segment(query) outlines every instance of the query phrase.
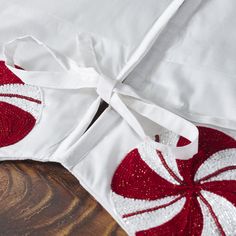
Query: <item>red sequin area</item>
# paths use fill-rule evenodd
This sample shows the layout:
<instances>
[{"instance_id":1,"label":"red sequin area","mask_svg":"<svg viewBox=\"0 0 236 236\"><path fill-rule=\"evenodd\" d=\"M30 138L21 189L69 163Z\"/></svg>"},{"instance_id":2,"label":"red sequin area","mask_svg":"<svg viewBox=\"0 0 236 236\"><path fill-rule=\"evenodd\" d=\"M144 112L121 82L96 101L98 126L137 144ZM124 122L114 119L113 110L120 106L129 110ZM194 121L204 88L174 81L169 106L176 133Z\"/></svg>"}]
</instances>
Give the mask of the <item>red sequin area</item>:
<instances>
[{"instance_id":1,"label":"red sequin area","mask_svg":"<svg viewBox=\"0 0 236 236\"><path fill-rule=\"evenodd\" d=\"M160 164L160 168L164 168L166 173L174 180L172 182L167 180L164 175L159 174L142 159L139 149L132 150L124 159L117 169L113 177L111 186L112 192L119 196L118 200L113 198L117 211L126 223L128 228L137 228L140 230L135 231L136 235L154 235L163 236L174 235L187 236L191 235L197 236L207 232L211 235L234 235L236 231L236 220L233 216L226 219L232 212L236 212L236 140L228 135L214 129L203 127L199 127L199 152L193 157L188 160L177 160L177 167L178 175L167 163L164 155L160 152L156 150L156 158L158 158ZM170 217L163 223L159 224L159 220L151 217L150 213L157 212L157 218L160 210L173 206L173 210L177 209L180 199L184 200L184 204L176 214ZM129 206L126 202L132 203L139 199L138 205L146 204L163 199L168 198L174 198L166 203L150 206L146 205L142 210L137 210L141 206ZM186 145L189 141L181 137L176 146ZM141 230L142 218L147 224L143 226L146 229ZM147 229L147 225L152 225L155 220L157 224ZM213 199L215 197L222 200L222 204ZM166 217L166 215L161 215L160 219ZM122 204L118 203L114 201L122 201ZM227 208L229 204L231 207Z\"/></svg>"},{"instance_id":2,"label":"red sequin area","mask_svg":"<svg viewBox=\"0 0 236 236\"><path fill-rule=\"evenodd\" d=\"M39 90L30 86L25 85L19 78L6 67L4 61L0 61L0 147L3 147L14 144L22 139L32 130L36 123L37 118L36 115L38 107L30 109L36 104L40 106L42 102L38 98ZM34 97L30 97L21 93L28 89L33 90L29 93L33 95L36 94L38 95ZM34 114L29 111L34 110Z\"/></svg>"},{"instance_id":3,"label":"red sequin area","mask_svg":"<svg viewBox=\"0 0 236 236\"><path fill-rule=\"evenodd\" d=\"M4 61L0 61L0 85L9 84L24 84L20 79L5 66L5 62Z\"/></svg>"}]
</instances>

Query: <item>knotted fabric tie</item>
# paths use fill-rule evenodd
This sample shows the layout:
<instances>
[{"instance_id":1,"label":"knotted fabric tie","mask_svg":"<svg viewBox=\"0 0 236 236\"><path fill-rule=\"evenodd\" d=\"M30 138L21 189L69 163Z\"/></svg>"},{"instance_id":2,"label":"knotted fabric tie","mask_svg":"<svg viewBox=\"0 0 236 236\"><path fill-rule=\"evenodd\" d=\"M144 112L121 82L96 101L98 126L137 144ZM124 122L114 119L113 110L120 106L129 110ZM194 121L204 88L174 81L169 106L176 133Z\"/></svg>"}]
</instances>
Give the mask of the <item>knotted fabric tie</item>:
<instances>
[{"instance_id":1,"label":"knotted fabric tie","mask_svg":"<svg viewBox=\"0 0 236 236\"><path fill-rule=\"evenodd\" d=\"M113 79L111 79L105 76L101 76L98 82L97 89L98 90L96 90L98 94L106 103L110 104L111 99L115 88L118 81Z\"/></svg>"},{"instance_id":2,"label":"knotted fabric tie","mask_svg":"<svg viewBox=\"0 0 236 236\"><path fill-rule=\"evenodd\" d=\"M131 87L116 80L104 76L101 72L97 72L97 66L91 67L81 67L72 59L60 54L32 36L23 36L7 43L4 46L4 53L6 66L25 83L43 88L58 89L71 90L86 89L90 88L95 90L99 96L123 117L123 118L134 130L142 139L152 139L146 135L142 126L132 111L134 111L140 115L173 132L184 137L191 142L187 145L180 147L169 146L161 143L156 143L157 150L164 151L169 150L179 159L188 159L198 152L198 130L195 125L163 108L141 98ZM34 71L22 70L15 67L15 63L14 56L18 46L21 42L28 43L35 43L39 46L44 48L63 69L62 71ZM82 51L86 54L86 49ZM88 45L84 45L85 49Z\"/></svg>"}]
</instances>

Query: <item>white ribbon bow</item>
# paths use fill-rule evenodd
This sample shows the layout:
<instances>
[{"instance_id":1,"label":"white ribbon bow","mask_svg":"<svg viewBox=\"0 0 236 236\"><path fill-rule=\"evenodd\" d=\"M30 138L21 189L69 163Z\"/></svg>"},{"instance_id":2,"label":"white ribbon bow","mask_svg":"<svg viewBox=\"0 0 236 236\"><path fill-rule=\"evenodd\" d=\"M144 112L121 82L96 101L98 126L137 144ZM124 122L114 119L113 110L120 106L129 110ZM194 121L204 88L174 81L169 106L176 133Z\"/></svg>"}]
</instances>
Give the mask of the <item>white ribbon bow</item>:
<instances>
[{"instance_id":1,"label":"white ribbon bow","mask_svg":"<svg viewBox=\"0 0 236 236\"><path fill-rule=\"evenodd\" d=\"M63 89L78 89L91 88L95 89L98 95L123 117L126 121L142 139L152 139L146 135L144 129L131 110L132 110L165 128L188 139L191 143L182 147L169 146L161 143L156 143L157 149L161 151L168 149L179 159L188 159L198 152L198 130L196 126L184 119L158 106L143 99L129 86L117 80L111 79L96 71L95 67L79 67L76 62L69 58L64 56L53 50L32 36L24 36L11 41L4 45L4 49L5 63L7 67L27 84L37 86L42 88ZM31 43L33 42L46 49L55 60L64 70L62 71L28 71L15 68L14 55L17 47L20 42ZM85 50L84 49L82 53L91 53ZM88 57L88 55L83 56Z\"/></svg>"}]
</instances>

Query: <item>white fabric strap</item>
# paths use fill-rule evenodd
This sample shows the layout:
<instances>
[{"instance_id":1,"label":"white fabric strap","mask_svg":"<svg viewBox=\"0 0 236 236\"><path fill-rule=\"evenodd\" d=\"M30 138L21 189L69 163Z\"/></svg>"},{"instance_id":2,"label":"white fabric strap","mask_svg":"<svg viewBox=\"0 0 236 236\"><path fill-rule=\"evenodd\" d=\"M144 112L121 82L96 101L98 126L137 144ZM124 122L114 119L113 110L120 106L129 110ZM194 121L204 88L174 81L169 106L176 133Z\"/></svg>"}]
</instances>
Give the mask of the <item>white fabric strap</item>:
<instances>
[{"instance_id":1,"label":"white fabric strap","mask_svg":"<svg viewBox=\"0 0 236 236\"><path fill-rule=\"evenodd\" d=\"M4 51L6 66L24 82L28 84L38 86L43 88L58 89L75 89L90 88L95 89L99 96L121 115L142 139L152 139L146 135L144 129L131 110L132 110L160 125L167 129L188 139L191 143L182 147L174 147L166 145L160 143L156 143L157 149L161 151L168 149L179 159L188 159L198 152L198 131L197 127L180 117L154 104L149 103L143 99L130 87L118 81L106 77L100 74L93 68L89 68L79 67L76 62L54 51L38 40L31 36L24 36L5 44ZM49 53L51 54L58 64L62 66L63 71L28 71L15 68L14 57L18 44L22 42L33 42L42 47Z\"/></svg>"},{"instance_id":2,"label":"white fabric strap","mask_svg":"<svg viewBox=\"0 0 236 236\"><path fill-rule=\"evenodd\" d=\"M3 48L3 53L5 57L5 63L8 68L15 74L23 80L26 84L33 85L41 87L57 89L69 89L92 88L96 87L98 78L96 80L95 78L100 76L93 68L79 67L73 60L58 53L54 50L49 48L43 43L34 37L32 36L22 36L5 44ZM48 52L63 69L63 71L38 71L20 70L15 67L15 62L14 58L16 50L20 43L35 43L37 46L42 47Z\"/></svg>"},{"instance_id":3,"label":"white fabric strap","mask_svg":"<svg viewBox=\"0 0 236 236\"><path fill-rule=\"evenodd\" d=\"M97 88L97 92L103 100L110 104L110 101L113 94L114 89L118 81L116 80L111 79L105 76L101 76L101 77L98 82Z\"/></svg>"}]
</instances>

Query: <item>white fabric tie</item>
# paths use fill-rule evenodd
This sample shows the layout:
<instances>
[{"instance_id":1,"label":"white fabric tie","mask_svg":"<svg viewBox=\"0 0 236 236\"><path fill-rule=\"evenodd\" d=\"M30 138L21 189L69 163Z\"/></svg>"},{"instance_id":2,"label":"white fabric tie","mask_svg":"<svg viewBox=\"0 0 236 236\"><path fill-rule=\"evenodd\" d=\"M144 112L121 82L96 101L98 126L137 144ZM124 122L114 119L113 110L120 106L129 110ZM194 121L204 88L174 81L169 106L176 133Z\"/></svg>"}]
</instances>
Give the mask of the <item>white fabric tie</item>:
<instances>
[{"instance_id":1,"label":"white fabric tie","mask_svg":"<svg viewBox=\"0 0 236 236\"><path fill-rule=\"evenodd\" d=\"M4 45L5 62L7 67L25 83L43 88L60 89L79 89L88 88L95 89L98 95L123 117L126 121L142 139L152 139L146 135L144 129L131 110L133 110L142 116L175 133L188 139L191 143L182 147L174 147L159 143L155 143L158 150L163 151L169 150L179 159L188 159L198 152L198 130L196 126L184 119L174 114L163 108L142 99L131 87L116 80L108 78L95 70L96 66L87 68L78 66L75 61L56 52L48 47L43 43L31 36L24 36L11 41ZM20 42L29 43L33 42L42 47L48 52L63 69L63 71L28 71L15 68L14 56L18 45ZM85 48L89 46L91 49L91 45L83 45Z\"/></svg>"},{"instance_id":2,"label":"white fabric tie","mask_svg":"<svg viewBox=\"0 0 236 236\"><path fill-rule=\"evenodd\" d=\"M101 76L98 82L97 88L96 90L98 94L106 103L110 104L111 98L113 94L114 90L115 87L118 81L113 79L111 79L105 76Z\"/></svg>"}]
</instances>

